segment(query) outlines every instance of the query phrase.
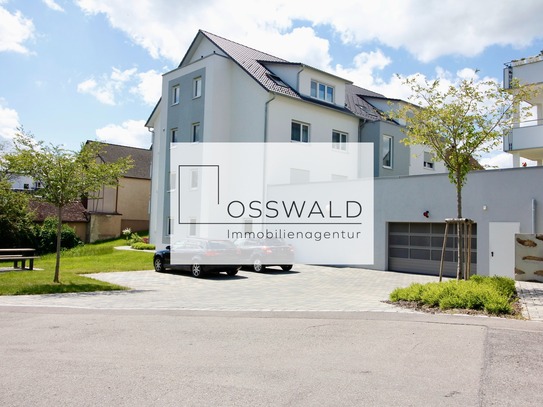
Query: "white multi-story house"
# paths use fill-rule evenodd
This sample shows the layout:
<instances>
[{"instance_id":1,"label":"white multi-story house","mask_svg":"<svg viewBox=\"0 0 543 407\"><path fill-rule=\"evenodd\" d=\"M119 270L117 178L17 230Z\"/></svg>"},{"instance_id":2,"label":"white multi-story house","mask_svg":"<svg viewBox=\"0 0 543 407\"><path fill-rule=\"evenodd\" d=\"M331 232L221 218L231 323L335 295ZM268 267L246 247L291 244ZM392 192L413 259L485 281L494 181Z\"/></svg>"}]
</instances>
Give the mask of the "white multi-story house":
<instances>
[{"instance_id":1,"label":"white multi-story house","mask_svg":"<svg viewBox=\"0 0 543 407\"><path fill-rule=\"evenodd\" d=\"M535 94L531 99L524 102L532 106L533 115L527 120L522 121L518 117L513 128L508 134L504 136L503 143L504 151L511 153L513 156L513 165L516 167L522 165L522 158L536 161L537 165L543 165L543 51L539 55L509 62L504 69L504 88L509 89L513 78L518 79L521 85L528 85L536 90Z\"/></svg>"},{"instance_id":2,"label":"white multi-story house","mask_svg":"<svg viewBox=\"0 0 543 407\"><path fill-rule=\"evenodd\" d=\"M444 172L446 168L421 147L417 148L407 147L399 141L405 136L399 123L387 120L385 112L390 109L391 104L404 102L388 99L383 95L355 86L351 81L298 62L291 62L245 46L205 31L199 31L177 69L163 74L162 96L145 125L153 132L153 158L150 233L150 240L159 247L169 244L169 221L170 143L217 142L266 142L328 143L339 150L344 142L369 142L374 144L374 177L385 177ZM290 178L282 182L292 183L319 181L308 171L298 168L290 168Z\"/></svg>"},{"instance_id":3,"label":"white multi-story house","mask_svg":"<svg viewBox=\"0 0 543 407\"><path fill-rule=\"evenodd\" d=\"M170 243L170 153L177 143L210 142L264 142L329 143L332 149L348 142L367 142L373 144L374 186L374 263L364 266L376 269L436 274L439 270L446 218L456 217L456 190L449 180L445 168L421 147L406 146L400 141L405 137L401 124L386 119L386 111L401 101L358 87L348 80L301 63L287 61L200 30L177 69L164 74L161 98L145 125L153 132L150 240L160 248ZM493 274L515 276L515 233L541 233L543 226L543 166L479 171L469 174L463 193L463 214L474 221L472 255L473 271L483 275ZM537 111L531 127L520 124L504 140L504 149L520 157L535 160L540 164L543 157L542 95L530 102ZM543 81L543 56L510 63L506 71L506 88L508 78L517 77L524 83L540 85ZM317 174L292 165L289 171L283 171L283 182L288 184L318 181ZM444 261L446 275L455 275L456 241L451 235L447 240ZM517 273L516 278L535 278L530 276Z\"/></svg>"}]
</instances>

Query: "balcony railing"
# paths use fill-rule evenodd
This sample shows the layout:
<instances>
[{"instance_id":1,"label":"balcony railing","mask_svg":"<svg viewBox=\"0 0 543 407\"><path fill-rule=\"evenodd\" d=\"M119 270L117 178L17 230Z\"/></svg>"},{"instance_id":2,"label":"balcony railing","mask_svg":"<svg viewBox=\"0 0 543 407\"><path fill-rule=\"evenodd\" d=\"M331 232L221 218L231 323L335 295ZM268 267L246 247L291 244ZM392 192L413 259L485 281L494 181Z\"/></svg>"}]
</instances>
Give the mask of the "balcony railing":
<instances>
[{"instance_id":1,"label":"balcony railing","mask_svg":"<svg viewBox=\"0 0 543 407\"><path fill-rule=\"evenodd\" d=\"M543 148L543 119L536 119L523 122L516 125L519 127L513 127L509 133L504 136L504 150L507 151L528 149L539 148Z\"/></svg>"}]
</instances>

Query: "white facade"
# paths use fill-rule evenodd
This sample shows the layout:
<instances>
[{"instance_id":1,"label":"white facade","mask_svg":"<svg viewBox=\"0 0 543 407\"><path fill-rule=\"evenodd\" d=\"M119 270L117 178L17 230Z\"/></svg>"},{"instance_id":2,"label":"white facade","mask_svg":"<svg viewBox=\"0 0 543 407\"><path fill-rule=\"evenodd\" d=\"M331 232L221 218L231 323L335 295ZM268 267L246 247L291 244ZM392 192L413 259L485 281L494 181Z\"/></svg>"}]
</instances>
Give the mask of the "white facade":
<instances>
[{"instance_id":1,"label":"white facade","mask_svg":"<svg viewBox=\"0 0 543 407\"><path fill-rule=\"evenodd\" d=\"M522 158L536 161L537 165L543 165L543 53L536 56L509 62L504 70L504 88L508 89L512 80L517 79L521 85L527 85L534 89L535 95L530 99L525 101L528 105L532 106L532 116L526 119L516 118L513 128L508 134L504 136L503 143L503 150L512 154L515 167L521 166L523 162Z\"/></svg>"},{"instance_id":2,"label":"white facade","mask_svg":"<svg viewBox=\"0 0 543 407\"><path fill-rule=\"evenodd\" d=\"M345 154L360 155L352 146L343 150L342 143L369 142L375 144L375 176L380 177L445 172L443 164L430 160L422 147L412 148L399 143L404 136L400 124L384 119L382 112L390 108L385 97L364 100L365 95L378 95L365 89L350 87L350 81L299 63L291 63L229 41L200 30L179 67L163 75L162 96L146 125L153 133L153 155L150 239L159 249L170 243L170 142L238 142L297 143L299 153L274 167L275 183L280 184L352 180L359 176L357 169L343 165ZM315 169L315 163L304 163L304 152L311 148L311 143L328 143L331 149L336 149L338 164L323 166L321 171ZM390 162L382 169L382 137L393 139ZM197 78L201 81L202 95L194 96L192 85ZM199 133L195 140L194 125L198 125Z\"/></svg>"}]
</instances>

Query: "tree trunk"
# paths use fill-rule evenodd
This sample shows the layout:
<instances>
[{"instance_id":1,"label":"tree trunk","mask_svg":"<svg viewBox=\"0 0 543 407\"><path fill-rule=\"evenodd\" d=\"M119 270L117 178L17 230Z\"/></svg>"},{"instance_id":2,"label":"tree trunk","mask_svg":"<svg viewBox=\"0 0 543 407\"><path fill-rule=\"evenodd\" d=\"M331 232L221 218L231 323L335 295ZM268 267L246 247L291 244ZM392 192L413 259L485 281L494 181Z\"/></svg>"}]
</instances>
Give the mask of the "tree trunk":
<instances>
[{"instance_id":1,"label":"tree trunk","mask_svg":"<svg viewBox=\"0 0 543 407\"><path fill-rule=\"evenodd\" d=\"M464 255L463 240L463 227L459 222L457 225L457 246L458 250L457 269L457 281L463 278ZM460 219L462 218L462 185L460 172L461 171L457 170L456 178L457 206L457 218Z\"/></svg>"},{"instance_id":2,"label":"tree trunk","mask_svg":"<svg viewBox=\"0 0 543 407\"><path fill-rule=\"evenodd\" d=\"M60 263L61 243L62 221L62 206L60 206L56 209L58 209L58 219L57 230L56 253L56 261L54 278L54 282L56 283L60 283Z\"/></svg>"}]
</instances>

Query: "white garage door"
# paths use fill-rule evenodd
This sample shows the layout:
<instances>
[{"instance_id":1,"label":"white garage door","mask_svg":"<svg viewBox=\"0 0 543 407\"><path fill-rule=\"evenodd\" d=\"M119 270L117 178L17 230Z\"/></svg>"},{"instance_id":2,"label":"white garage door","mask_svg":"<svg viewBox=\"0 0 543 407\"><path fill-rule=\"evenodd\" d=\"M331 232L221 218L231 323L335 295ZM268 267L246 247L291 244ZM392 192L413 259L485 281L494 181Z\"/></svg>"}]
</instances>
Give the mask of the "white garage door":
<instances>
[{"instance_id":1,"label":"white garage door","mask_svg":"<svg viewBox=\"0 0 543 407\"><path fill-rule=\"evenodd\" d=\"M389 223L388 240L388 254L389 258L388 269L394 271L410 272L433 275L439 275L440 262L445 228L445 223ZM444 276L456 277L457 246L456 229L454 225L450 225L448 233L444 264ZM472 228L472 258L471 273L476 275L477 249L477 228L475 223Z\"/></svg>"}]
</instances>

